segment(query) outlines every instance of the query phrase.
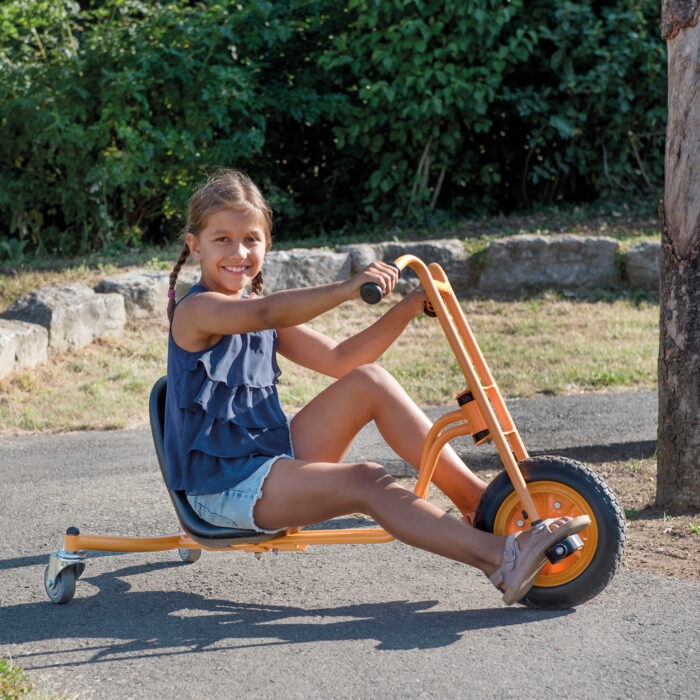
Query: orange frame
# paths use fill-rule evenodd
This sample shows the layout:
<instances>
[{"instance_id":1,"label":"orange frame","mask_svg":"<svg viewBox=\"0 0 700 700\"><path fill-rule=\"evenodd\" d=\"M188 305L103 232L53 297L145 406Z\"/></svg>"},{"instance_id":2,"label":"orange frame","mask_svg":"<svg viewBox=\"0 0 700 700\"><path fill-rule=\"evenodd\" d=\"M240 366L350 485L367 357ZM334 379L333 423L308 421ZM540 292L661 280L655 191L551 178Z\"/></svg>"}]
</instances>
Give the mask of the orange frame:
<instances>
[{"instance_id":1,"label":"orange frame","mask_svg":"<svg viewBox=\"0 0 700 700\"><path fill-rule=\"evenodd\" d=\"M426 439L414 493L425 499L441 451L448 442L456 437L477 433L485 424L531 524L540 518L517 463L528 458L528 454L445 273L438 263L428 265L413 255L403 255L394 262L401 269L411 267L417 274L466 379L468 389L473 395L477 410L470 403L444 415L435 422ZM77 552L81 550L131 552L161 551L180 548L219 551L240 551L260 553L273 550L286 551L300 551L311 545L346 544L375 544L393 541L393 537L382 528L346 528L348 529L302 530L257 543L241 542L214 550L195 541L182 531L173 535L149 537L126 537L83 534L66 534L64 552Z\"/></svg>"}]
</instances>

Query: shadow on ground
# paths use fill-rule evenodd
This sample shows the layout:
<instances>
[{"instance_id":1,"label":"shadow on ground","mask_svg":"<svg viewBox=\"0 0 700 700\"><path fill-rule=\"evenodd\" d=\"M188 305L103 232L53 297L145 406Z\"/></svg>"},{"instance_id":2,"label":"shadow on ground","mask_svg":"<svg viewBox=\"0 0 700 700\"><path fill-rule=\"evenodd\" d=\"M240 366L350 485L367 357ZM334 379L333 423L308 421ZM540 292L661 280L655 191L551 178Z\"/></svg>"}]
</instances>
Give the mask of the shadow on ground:
<instances>
[{"instance_id":1,"label":"shadow on ground","mask_svg":"<svg viewBox=\"0 0 700 700\"><path fill-rule=\"evenodd\" d=\"M544 611L519 607L470 610L431 611L439 601L396 601L322 608L289 606L263 602L254 604L206 597L197 593L165 591L132 591L126 577L183 567L178 561L125 567L112 572L82 579L98 589L93 596L76 598L66 605L56 606L47 601L4 607L0 643L22 645L51 640L52 650L18 653L14 658L20 663L38 669L144 657L187 654L214 650L346 640L377 640L376 648L385 650L438 648L452 644L471 630L534 623L571 614L572 610ZM14 566L33 565L45 561L45 556L1 561L4 569L11 561Z\"/></svg>"}]
</instances>

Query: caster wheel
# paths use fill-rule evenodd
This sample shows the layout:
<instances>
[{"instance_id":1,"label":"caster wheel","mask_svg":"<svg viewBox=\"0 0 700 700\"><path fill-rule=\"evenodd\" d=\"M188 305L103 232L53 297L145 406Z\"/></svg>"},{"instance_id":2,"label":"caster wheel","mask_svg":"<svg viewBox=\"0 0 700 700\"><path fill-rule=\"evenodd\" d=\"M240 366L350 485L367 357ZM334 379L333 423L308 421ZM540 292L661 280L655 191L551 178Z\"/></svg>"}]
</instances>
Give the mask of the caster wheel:
<instances>
[{"instance_id":1,"label":"caster wheel","mask_svg":"<svg viewBox=\"0 0 700 700\"><path fill-rule=\"evenodd\" d=\"M201 556L202 550L200 549L194 549L178 548L178 552L180 557L183 562L188 563L193 563L199 560Z\"/></svg>"},{"instance_id":2,"label":"caster wheel","mask_svg":"<svg viewBox=\"0 0 700 700\"><path fill-rule=\"evenodd\" d=\"M76 574L72 566L63 569L57 576L53 586L49 585L49 580L48 575L50 567L46 566L44 574L44 583L46 592L51 602L55 604L64 604L70 601L74 597L76 585Z\"/></svg>"},{"instance_id":3,"label":"caster wheel","mask_svg":"<svg viewBox=\"0 0 700 700\"><path fill-rule=\"evenodd\" d=\"M568 516L589 515L592 524L579 534L584 546L555 564L548 562L533 586L521 602L531 607L548 608L567 608L576 606L596 596L608 585L620 565L626 540L624 514L616 497L604 480L589 468L571 459L560 457L537 457L522 461L520 467L535 505L542 519ZM482 497L475 515L475 528L504 535L523 529L526 525L522 516L523 507L506 472L501 472L489 485Z\"/></svg>"}]
</instances>

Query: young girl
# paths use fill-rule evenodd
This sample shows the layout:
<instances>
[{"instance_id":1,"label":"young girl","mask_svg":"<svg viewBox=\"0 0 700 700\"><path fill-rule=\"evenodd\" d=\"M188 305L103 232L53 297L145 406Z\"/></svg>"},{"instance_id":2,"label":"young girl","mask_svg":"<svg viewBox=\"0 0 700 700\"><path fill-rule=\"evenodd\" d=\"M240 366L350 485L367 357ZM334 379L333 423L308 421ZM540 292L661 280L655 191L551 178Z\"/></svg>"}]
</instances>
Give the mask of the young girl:
<instances>
[{"instance_id":1,"label":"young girl","mask_svg":"<svg viewBox=\"0 0 700 700\"><path fill-rule=\"evenodd\" d=\"M259 296L263 285L263 262L271 243L272 212L254 182L238 171L221 171L191 197L185 246L171 274L168 311L170 322L165 437L169 489L184 491L199 516L213 525L270 532L302 527L356 512L364 512L400 541L480 568L503 593L509 605L526 594L546 562L544 554L549 547L590 524L587 518L549 520L534 528L505 537L473 529L468 523L485 487L449 447L442 451L433 482L452 499L464 516L461 522L400 486L381 465L367 462L346 463L342 461L359 429L372 420L388 444L407 462L417 467L430 423L391 375L374 363L423 309L425 294L419 289L407 295L370 327L339 344L303 324L348 300L359 297L361 285L373 281L388 295L399 280L396 268L378 261L346 281ZM287 422L275 386L280 375L276 352L303 366L338 379ZM201 264L201 279L176 306L174 290L177 276L189 254ZM249 284L253 290L249 297L243 295Z\"/></svg>"}]
</instances>

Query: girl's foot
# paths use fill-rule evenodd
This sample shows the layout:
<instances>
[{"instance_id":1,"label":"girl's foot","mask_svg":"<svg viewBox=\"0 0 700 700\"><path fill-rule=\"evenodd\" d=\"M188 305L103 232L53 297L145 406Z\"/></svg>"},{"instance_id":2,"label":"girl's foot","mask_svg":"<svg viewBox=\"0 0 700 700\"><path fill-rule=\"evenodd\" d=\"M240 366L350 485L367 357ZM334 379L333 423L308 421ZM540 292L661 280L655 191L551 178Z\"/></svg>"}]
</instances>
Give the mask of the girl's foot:
<instances>
[{"instance_id":1,"label":"girl's foot","mask_svg":"<svg viewBox=\"0 0 700 700\"><path fill-rule=\"evenodd\" d=\"M502 564L489 578L498 589L504 592L503 599L508 606L523 598L532 586L547 562L546 553L548 549L569 536L580 532L590 525L590 517L583 515L573 519L563 518L545 520L533 528L508 535L506 539Z\"/></svg>"}]
</instances>

